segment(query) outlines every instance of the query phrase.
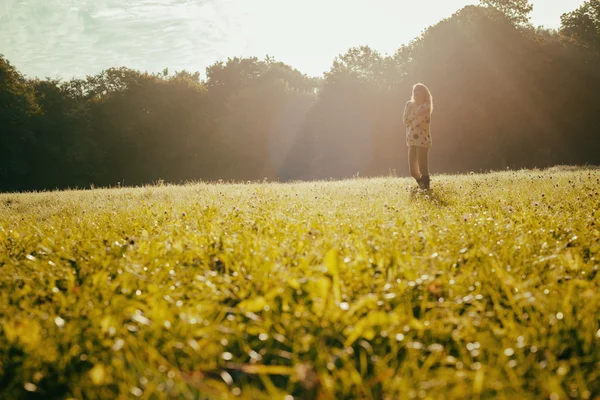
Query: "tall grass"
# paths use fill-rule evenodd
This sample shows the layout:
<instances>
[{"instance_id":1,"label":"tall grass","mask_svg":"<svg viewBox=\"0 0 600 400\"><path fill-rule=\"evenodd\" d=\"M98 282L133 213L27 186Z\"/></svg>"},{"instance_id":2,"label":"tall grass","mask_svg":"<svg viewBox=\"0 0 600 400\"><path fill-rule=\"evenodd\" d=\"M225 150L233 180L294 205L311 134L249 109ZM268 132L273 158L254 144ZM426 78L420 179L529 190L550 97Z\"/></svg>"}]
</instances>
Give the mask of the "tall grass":
<instances>
[{"instance_id":1,"label":"tall grass","mask_svg":"<svg viewBox=\"0 0 600 400\"><path fill-rule=\"evenodd\" d=\"M600 260L600 171L591 169L552 169L436 178L431 193L416 192L411 181L401 178L359 179L344 181L285 184L205 184L0 195L0 398L237 398L260 399L420 398L433 399L492 398L593 398L600 395Z\"/></svg>"}]
</instances>

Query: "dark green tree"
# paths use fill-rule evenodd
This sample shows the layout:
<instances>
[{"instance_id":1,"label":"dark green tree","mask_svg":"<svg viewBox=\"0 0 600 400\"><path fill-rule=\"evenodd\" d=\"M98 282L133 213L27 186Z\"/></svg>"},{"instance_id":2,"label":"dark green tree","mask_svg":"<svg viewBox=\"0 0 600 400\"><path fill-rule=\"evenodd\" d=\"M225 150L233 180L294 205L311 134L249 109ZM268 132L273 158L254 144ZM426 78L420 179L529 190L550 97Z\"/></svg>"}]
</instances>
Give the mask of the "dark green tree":
<instances>
[{"instance_id":1,"label":"dark green tree","mask_svg":"<svg viewBox=\"0 0 600 400\"><path fill-rule=\"evenodd\" d=\"M38 112L31 87L23 76L0 54L0 190L6 190L23 189L28 188L31 184L26 180L31 167L28 154L35 144L35 134L33 130L31 118Z\"/></svg>"},{"instance_id":2,"label":"dark green tree","mask_svg":"<svg viewBox=\"0 0 600 400\"><path fill-rule=\"evenodd\" d=\"M600 0L591 0L585 2L582 6L572 12L566 13L561 16L561 23L560 32L565 36L572 39L597 53L600 53Z\"/></svg>"},{"instance_id":3,"label":"dark green tree","mask_svg":"<svg viewBox=\"0 0 600 400\"><path fill-rule=\"evenodd\" d=\"M35 171L32 175L30 181L35 188L52 188L61 187L65 185L83 187L95 182L101 168L100 162L102 154L98 144L93 136L92 125L93 123L89 104L78 87L77 80L62 83L55 80L32 80L31 84L39 112L32 120L34 126L36 141L30 152L30 164Z\"/></svg>"},{"instance_id":4,"label":"dark green tree","mask_svg":"<svg viewBox=\"0 0 600 400\"><path fill-rule=\"evenodd\" d=\"M199 165L206 163L205 153L209 153L208 146L210 139L207 124L206 88L199 79L199 75L181 71L174 75L142 73L124 68L108 70L97 76L88 78L88 88L94 121L94 135L102 144L103 154L110 162L101 181L107 184L123 183L128 184L139 184L162 179L177 182L189 179L202 179L204 174Z\"/></svg>"}]
</instances>

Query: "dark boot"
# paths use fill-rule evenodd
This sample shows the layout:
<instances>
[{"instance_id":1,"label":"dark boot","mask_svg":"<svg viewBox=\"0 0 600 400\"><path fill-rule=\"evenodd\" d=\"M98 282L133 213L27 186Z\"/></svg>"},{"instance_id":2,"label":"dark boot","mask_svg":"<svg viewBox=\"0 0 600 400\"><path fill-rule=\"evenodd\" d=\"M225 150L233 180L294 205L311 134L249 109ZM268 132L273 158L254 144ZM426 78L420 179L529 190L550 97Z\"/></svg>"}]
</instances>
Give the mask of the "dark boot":
<instances>
[{"instance_id":1,"label":"dark boot","mask_svg":"<svg viewBox=\"0 0 600 400\"><path fill-rule=\"evenodd\" d=\"M419 187L424 190L429 190L430 188L430 178L428 175L424 175L420 178L419 183Z\"/></svg>"}]
</instances>

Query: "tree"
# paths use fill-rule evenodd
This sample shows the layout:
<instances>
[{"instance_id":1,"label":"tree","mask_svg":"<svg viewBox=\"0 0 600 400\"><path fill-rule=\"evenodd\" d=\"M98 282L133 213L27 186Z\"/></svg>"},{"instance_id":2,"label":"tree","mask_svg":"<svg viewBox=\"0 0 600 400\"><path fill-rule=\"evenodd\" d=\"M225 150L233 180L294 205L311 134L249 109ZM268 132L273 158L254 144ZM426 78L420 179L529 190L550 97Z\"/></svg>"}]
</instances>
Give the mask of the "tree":
<instances>
[{"instance_id":1,"label":"tree","mask_svg":"<svg viewBox=\"0 0 600 400\"><path fill-rule=\"evenodd\" d=\"M35 96L35 100L40 112L31 120L36 137L35 145L30 148L31 159L30 164L35 172L29 180L32 187L40 189L61 187L67 182L67 186L86 186L94 182L100 167L100 155L98 144L92 135L92 121L89 104L77 86L76 80L62 83L56 80L36 80L30 82Z\"/></svg>"},{"instance_id":2,"label":"tree","mask_svg":"<svg viewBox=\"0 0 600 400\"><path fill-rule=\"evenodd\" d=\"M215 148L220 151L214 166L223 179L275 179L280 178L289 147L293 144L308 108L306 102L312 102L318 81L305 75L285 64L268 57L264 61L254 58L231 58L225 63L217 63L207 68L207 85L211 99L211 112L214 117Z\"/></svg>"},{"instance_id":3,"label":"tree","mask_svg":"<svg viewBox=\"0 0 600 400\"><path fill-rule=\"evenodd\" d=\"M511 22L518 24L526 24L529 20L529 15L533 9L533 5L527 0L480 0L480 3L485 6L491 7L496 9L506 16Z\"/></svg>"},{"instance_id":4,"label":"tree","mask_svg":"<svg viewBox=\"0 0 600 400\"><path fill-rule=\"evenodd\" d=\"M305 177L316 178L340 178L349 177L357 173L364 175L380 175L389 172L390 167L394 168L398 159L399 136L398 131L398 100L395 95L396 86L402 80L401 57L385 56L367 46L353 47L335 59L331 68L326 74L318 99L307 116L306 124L292 159L296 165L293 169L298 175L292 174L291 178L301 179ZM302 170L297 166L305 164L308 169ZM310 152L304 156L297 152Z\"/></svg>"},{"instance_id":5,"label":"tree","mask_svg":"<svg viewBox=\"0 0 600 400\"><path fill-rule=\"evenodd\" d=\"M27 188L27 183L24 179L29 171L30 165L28 161L28 151L35 142L35 136L32 130L30 118L38 112L31 87L23 76L0 54L0 190Z\"/></svg>"},{"instance_id":6,"label":"tree","mask_svg":"<svg viewBox=\"0 0 600 400\"><path fill-rule=\"evenodd\" d=\"M572 12L566 13L561 16L561 25L560 30L561 34L576 41L580 44L585 46L595 52L600 53L600 0L591 0L585 2L582 6Z\"/></svg>"},{"instance_id":7,"label":"tree","mask_svg":"<svg viewBox=\"0 0 600 400\"><path fill-rule=\"evenodd\" d=\"M124 68L106 70L97 76L89 78L90 86L88 90L94 119L94 136L102 144L101 148L107 164L101 182L114 185L118 182L129 184L141 184L161 179L173 182L203 178L203 171L199 165L205 165L210 154L208 143L210 134L207 124L207 91L205 85L199 81L199 74L193 74L183 71L174 75L142 73ZM213 160L219 158L213 154Z\"/></svg>"}]
</instances>

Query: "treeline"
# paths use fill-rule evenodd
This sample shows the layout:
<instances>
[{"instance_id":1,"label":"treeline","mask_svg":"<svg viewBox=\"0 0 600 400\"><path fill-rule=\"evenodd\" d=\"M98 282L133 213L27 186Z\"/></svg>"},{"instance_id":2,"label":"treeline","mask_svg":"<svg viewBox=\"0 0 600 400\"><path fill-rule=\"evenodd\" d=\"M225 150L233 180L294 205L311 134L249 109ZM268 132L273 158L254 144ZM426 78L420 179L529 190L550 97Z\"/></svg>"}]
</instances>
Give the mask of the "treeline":
<instances>
[{"instance_id":1,"label":"treeline","mask_svg":"<svg viewBox=\"0 0 600 400\"><path fill-rule=\"evenodd\" d=\"M407 173L402 110L414 82L424 82L432 90L436 106L432 123L433 144L431 168L434 173L544 166L559 164L600 164L600 1L593 0L563 17L559 32L532 28L526 21L530 9L526 0L486 0L482 6L468 6L426 30L421 36L387 57L367 47L353 48L336 58L324 78L311 78L274 59L236 58L208 67L205 81L196 73L184 72L151 74L124 68L112 68L94 76L66 81L26 79L4 58L0 56L0 187L2 191L144 184L162 180L173 182L196 180L291 180L382 175L395 171L399 176Z\"/></svg>"}]
</instances>

